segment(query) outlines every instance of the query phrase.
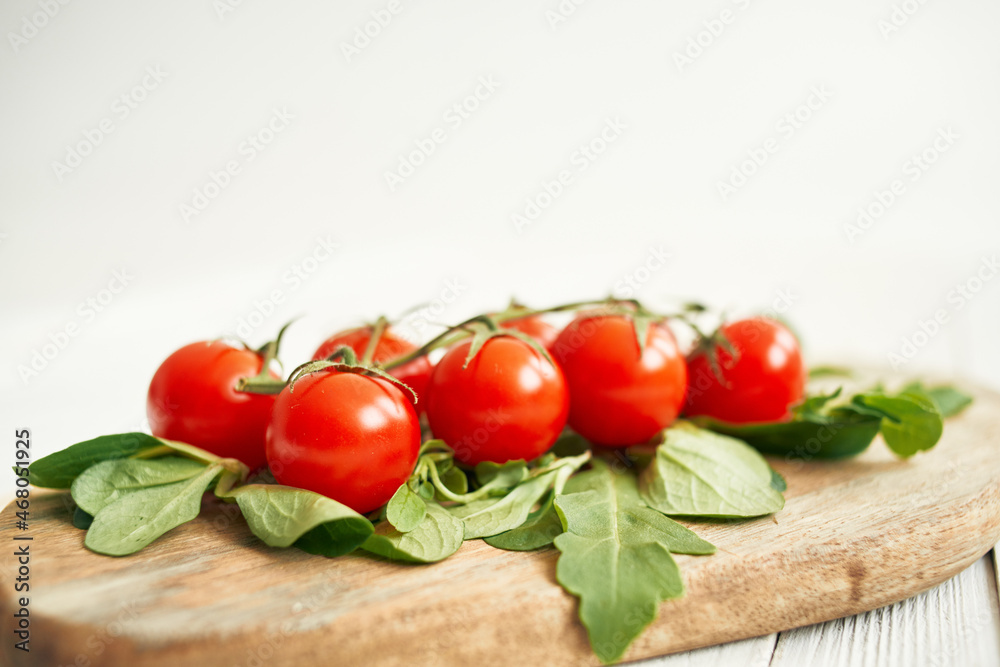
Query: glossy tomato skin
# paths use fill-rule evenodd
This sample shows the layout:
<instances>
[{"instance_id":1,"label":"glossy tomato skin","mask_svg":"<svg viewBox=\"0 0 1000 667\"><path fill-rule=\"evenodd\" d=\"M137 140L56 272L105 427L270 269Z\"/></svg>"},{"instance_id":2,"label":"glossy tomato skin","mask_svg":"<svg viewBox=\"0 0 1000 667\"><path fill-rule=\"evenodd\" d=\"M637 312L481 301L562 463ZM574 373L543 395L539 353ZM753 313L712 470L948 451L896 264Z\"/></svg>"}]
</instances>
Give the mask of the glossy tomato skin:
<instances>
[{"instance_id":1,"label":"glossy tomato skin","mask_svg":"<svg viewBox=\"0 0 1000 667\"><path fill-rule=\"evenodd\" d=\"M428 389L427 416L432 433L455 450L456 459L470 466L487 460L498 463L517 459L532 460L546 452L559 436L565 425L568 412L568 392L562 372L525 342L507 335L488 339L466 369L462 369L472 341L462 342L449 350L434 368Z\"/></svg>"},{"instance_id":2,"label":"glossy tomato skin","mask_svg":"<svg viewBox=\"0 0 1000 667\"><path fill-rule=\"evenodd\" d=\"M291 389L287 387L277 396L266 438L267 461L274 476L279 483L316 492L333 499L363 514L383 506L412 472L417 460L421 441L419 420L412 405L400 389L387 380L329 369L300 377Z\"/></svg>"},{"instance_id":3,"label":"glossy tomato skin","mask_svg":"<svg viewBox=\"0 0 1000 667\"><path fill-rule=\"evenodd\" d=\"M348 345L361 360L372 334L372 327L366 326L341 332L333 335L322 343L313 355L314 360L325 359L340 347ZM417 394L418 400L417 405L421 408L432 369L432 365L425 355L409 363L392 370L390 374L411 388ZM373 361L379 363L388 362L415 350L416 346L393 333L390 329L386 329L376 346ZM404 394L412 399L412 395L404 391Z\"/></svg>"},{"instance_id":4,"label":"glossy tomato skin","mask_svg":"<svg viewBox=\"0 0 1000 667\"><path fill-rule=\"evenodd\" d=\"M806 379L806 370L797 338L784 326L774 320L763 318L751 318L728 323L720 329L738 353L736 360L722 346L716 346L716 352L725 384L721 383L712 371L708 357L703 351L696 351L688 360L690 384L685 411L690 416L702 415L732 423L745 423L779 421L791 418L789 407L803 399Z\"/></svg>"},{"instance_id":5,"label":"glossy tomato skin","mask_svg":"<svg viewBox=\"0 0 1000 667\"><path fill-rule=\"evenodd\" d=\"M174 352L162 363L153 376L147 395L147 415L153 435L194 445L223 457L239 459L253 470L265 465L264 439L274 396L237 392L235 388L240 378L259 375L264 360L258 353L220 341L191 343Z\"/></svg>"},{"instance_id":6,"label":"glossy tomato skin","mask_svg":"<svg viewBox=\"0 0 1000 667\"><path fill-rule=\"evenodd\" d=\"M545 349L550 350L559 334L559 330L538 317L527 317L505 322L500 325L502 328L507 329L515 330L530 336L540 343Z\"/></svg>"},{"instance_id":7,"label":"glossy tomato skin","mask_svg":"<svg viewBox=\"0 0 1000 667\"><path fill-rule=\"evenodd\" d=\"M562 331L553 347L553 353L565 373L570 393L569 425L582 436L599 445L621 447L647 442L676 419L683 404L687 380L685 361L670 330L663 323L649 326L645 348L641 353L631 320L627 316L581 314Z\"/></svg>"}]
</instances>

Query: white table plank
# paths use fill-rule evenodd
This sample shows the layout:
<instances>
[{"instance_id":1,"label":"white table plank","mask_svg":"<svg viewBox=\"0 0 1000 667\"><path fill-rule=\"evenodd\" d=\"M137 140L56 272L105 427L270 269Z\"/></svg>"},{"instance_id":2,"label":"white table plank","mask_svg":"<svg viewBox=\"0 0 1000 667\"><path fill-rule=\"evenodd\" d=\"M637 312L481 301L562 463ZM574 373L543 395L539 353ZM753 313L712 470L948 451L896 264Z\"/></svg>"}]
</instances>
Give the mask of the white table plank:
<instances>
[{"instance_id":1,"label":"white table plank","mask_svg":"<svg viewBox=\"0 0 1000 667\"><path fill-rule=\"evenodd\" d=\"M632 663L636 667L767 667L770 663L777 639L776 633L764 636L705 648L658 658Z\"/></svg>"},{"instance_id":2,"label":"white table plank","mask_svg":"<svg viewBox=\"0 0 1000 667\"><path fill-rule=\"evenodd\" d=\"M990 554L959 575L932 590L900 603L860 615L781 633L771 663L771 667L799 667L803 665L818 667L921 667L994 667L1000 663L1000 608L994 562Z\"/></svg>"}]
</instances>

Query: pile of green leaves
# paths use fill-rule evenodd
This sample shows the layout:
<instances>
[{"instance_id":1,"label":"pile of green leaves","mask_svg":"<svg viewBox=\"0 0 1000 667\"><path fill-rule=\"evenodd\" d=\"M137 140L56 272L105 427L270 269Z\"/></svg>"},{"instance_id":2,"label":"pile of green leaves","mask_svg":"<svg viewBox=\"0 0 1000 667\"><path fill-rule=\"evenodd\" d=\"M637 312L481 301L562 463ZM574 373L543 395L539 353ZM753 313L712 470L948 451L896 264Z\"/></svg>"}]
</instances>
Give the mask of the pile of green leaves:
<instances>
[{"instance_id":1,"label":"pile of green leaves","mask_svg":"<svg viewBox=\"0 0 1000 667\"><path fill-rule=\"evenodd\" d=\"M455 554L465 540L482 539L496 548L518 551L553 547L558 550L557 581L580 600L579 613L597 656L606 664L619 660L633 640L655 619L661 601L684 595L683 578L672 554L712 555L716 548L675 520L740 520L769 515L783 508L785 483L758 451L807 456L849 456L864 450L879 431L893 451L904 457L933 446L941 434L941 418L961 410L971 399L952 389L911 385L895 395L876 390L841 400L839 392L806 400L788 423L741 426L681 421L664 431L652 447L638 449L629 456L594 453L579 436L567 435L548 454L533 462L484 463L471 470L459 467L444 442L432 439L423 444L414 472L381 510L366 517L331 499L309 491L268 483L248 482L248 469L237 460L220 458L196 447L139 433L104 436L75 445L32 463L29 473L34 486L69 490L77 506L74 524L87 530L84 545L97 553L119 556L133 553L199 514L206 490L223 502L237 504L252 533L270 547L294 547L331 558L357 551L396 561L431 564ZM820 448L811 452L813 438Z\"/></svg>"}]
</instances>

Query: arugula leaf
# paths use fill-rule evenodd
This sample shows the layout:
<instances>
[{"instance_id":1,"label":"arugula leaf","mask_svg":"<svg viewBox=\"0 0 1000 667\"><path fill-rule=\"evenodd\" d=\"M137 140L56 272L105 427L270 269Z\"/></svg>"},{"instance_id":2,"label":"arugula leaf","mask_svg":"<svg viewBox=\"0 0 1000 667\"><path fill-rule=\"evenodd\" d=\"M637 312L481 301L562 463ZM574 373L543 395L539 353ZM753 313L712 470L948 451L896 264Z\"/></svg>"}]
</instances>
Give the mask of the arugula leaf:
<instances>
[{"instance_id":1,"label":"arugula leaf","mask_svg":"<svg viewBox=\"0 0 1000 667\"><path fill-rule=\"evenodd\" d=\"M119 434L103 436L75 444L35 461L29 466L31 483L37 487L61 489L69 489L74 479L94 464L105 460L126 458L144 450L157 447L163 444L159 439L141 432Z\"/></svg>"},{"instance_id":2,"label":"arugula leaf","mask_svg":"<svg viewBox=\"0 0 1000 667\"><path fill-rule=\"evenodd\" d=\"M116 556L126 555L138 551L168 531L196 517L200 511L202 495L223 470L222 465L213 465L204 468L201 473L186 480L138 489L120 497L102 508L95 516L85 538L85 545L95 552Z\"/></svg>"},{"instance_id":3,"label":"arugula leaf","mask_svg":"<svg viewBox=\"0 0 1000 667\"><path fill-rule=\"evenodd\" d=\"M401 532L395 529L387 522L382 522L375 526L374 532L360 547L365 550L391 559L422 563L436 562L447 558L459 549L464 539L464 526L461 520L453 516L439 505L433 502L426 504L426 513L419 525L408 532Z\"/></svg>"},{"instance_id":4,"label":"arugula leaf","mask_svg":"<svg viewBox=\"0 0 1000 667\"><path fill-rule=\"evenodd\" d=\"M760 516L776 512L784 506L784 497L773 485L772 469L757 451L740 440L706 431L686 422L679 422L664 432L664 442L657 447L655 459L641 472L640 481L643 500L652 508L669 515L698 516L723 518Z\"/></svg>"},{"instance_id":5,"label":"arugula leaf","mask_svg":"<svg viewBox=\"0 0 1000 667\"><path fill-rule=\"evenodd\" d=\"M782 475L773 469L771 469L771 479L770 484L772 488L781 493L787 492L787 482Z\"/></svg>"},{"instance_id":6,"label":"arugula leaf","mask_svg":"<svg viewBox=\"0 0 1000 667\"><path fill-rule=\"evenodd\" d=\"M85 530L89 529L93 522L94 517L81 509L78 506L74 511L72 522L73 526L79 529Z\"/></svg>"},{"instance_id":7,"label":"arugula leaf","mask_svg":"<svg viewBox=\"0 0 1000 667\"><path fill-rule=\"evenodd\" d=\"M552 543L555 537L563 532L562 523L555 509L554 502L555 495L551 492L538 509L530 513L524 523L514 529L492 536L483 539L486 543L496 548L513 551L530 551L544 547Z\"/></svg>"},{"instance_id":8,"label":"arugula leaf","mask_svg":"<svg viewBox=\"0 0 1000 667\"><path fill-rule=\"evenodd\" d=\"M619 660L631 642L655 619L660 601L681 596L684 591L683 579L671 553L712 554L716 548L686 528L644 505L640 498L635 476L629 473L616 475L604 461L596 460L592 469L573 477L572 492L558 496L554 502L566 532L556 537L554 543L561 553L557 565L557 578L561 585L580 599L579 615L588 632L593 650L601 661L607 663Z\"/></svg>"},{"instance_id":9,"label":"arugula leaf","mask_svg":"<svg viewBox=\"0 0 1000 667\"><path fill-rule=\"evenodd\" d=\"M488 461L479 463L475 468L476 478L481 488L488 488L500 491L514 487L528 476L527 463L523 460L518 459L500 464Z\"/></svg>"},{"instance_id":10,"label":"arugula leaf","mask_svg":"<svg viewBox=\"0 0 1000 667\"><path fill-rule=\"evenodd\" d=\"M858 395L853 398L854 405L871 411L882 416L881 431L886 444L898 455L906 459L919 451L931 449L939 440L943 431L943 420L932 400L914 393L904 393L897 396L870 393Z\"/></svg>"},{"instance_id":11,"label":"arugula leaf","mask_svg":"<svg viewBox=\"0 0 1000 667\"><path fill-rule=\"evenodd\" d=\"M973 402L973 398L949 385L944 385L928 388L918 381L908 385L903 389L903 393L914 393L924 396L934 403L943 418L949 418L960 413Z\"/></svg>"},{"instance_id":12,"label":"arugula leaf","mask_svg":"<svg viewBox=\"0 0 1000 667\"><path fill-rule=\"evenodd\" d=\"M426 504L422 497L414 492L408 480L400 486L389 501L386 507L386 519L394 528L401 532L408 532L414 529L423 521L426 511Z\"/></svg>"},{"instance_id":13,"label":"arugula leaf","mask_svg":"<svg viewBox=\"0 0 1000 667\"><path fill-rule=\"evenodd\" d=\"M848 378L854 375L853 371L850 368L828 365L810 368L808 375L809 379L814 379L830 377L843 377Z\"/></svg>"},{"instance_id":14,"label":"arugula leaf","mask_svg":"<svg viewBox=\"0 0 1000 667\"><path fill-rule=\"evenodd\" d=\"M463 495L468 493L468 479L462 470L454 466L450 466L440 474L440 480L444 487L450 491L453 495ZM444 499L443 494L437 494L442 500Z\"/></svg>"},{"instance_id":15,"label":"arugula leaf","mask_svg":"<svg viewBox=\"0 0 1000 667\"><path fill-rule=\"evenodd\" d=\"M372 524L364 517L353 510L325 496L306 490L280 485L249 484L233 489L228 495L236 500L252 532L268 546L277 547L295 546L310 553L332 557L349 553L363 544L373 531Z\"/></svg>"},{"instance_id":16,"label":"arugula leaf","mask_svg":"<svg viewBox=\"0 0 1000 667\"><path fill-rule=\"evenodd\" d=\"M589 454L562 459L549 471L540 473L515 487L506 495L496 500L489 499L472 502L464 509L450 508L456 516L461 518L465 526L465 540L491 536L514 529L524 523L532 509L550 489L560 490L575 470L589 459Z\"/></svg>"},{"instance_id":17,"label":"arugula leaf","mask_svg":"<svg viewBox=\"0 0 1000 667\"><path fill-rule=\"evenodd\" d=\"M834 459L856 456L869 446L879 432L882 420L877 416L862 414L852 410L834 410L827 416L804 414L785 422L741 424L732 424L699 417L691 421L715 432L740 439L766 454L784 456L787 460Z\"/></svg>"},{"instance_id":18,"label":"arugula leaf","mask_svg":"<svg viewBox=\"0 0 1000 667\"><path fill-rule=\"evenodd\" d=\"M121 497L138 489L190 479L205 470L206 465L189 459L177 457L166 457L158 459L145 460L137 459L113 459L94 464L77 477L72 483L71 488L72 497L80 509L91 515L95 515L107 505Z\"/></svg>"}]
</instances>

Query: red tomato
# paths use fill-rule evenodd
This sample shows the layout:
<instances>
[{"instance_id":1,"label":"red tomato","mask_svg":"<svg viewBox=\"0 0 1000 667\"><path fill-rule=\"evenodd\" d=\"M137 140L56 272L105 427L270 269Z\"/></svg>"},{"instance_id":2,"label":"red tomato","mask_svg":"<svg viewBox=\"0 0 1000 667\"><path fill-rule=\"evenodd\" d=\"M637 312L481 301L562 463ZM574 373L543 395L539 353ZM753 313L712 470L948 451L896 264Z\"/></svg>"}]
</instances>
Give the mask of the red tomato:
<instances>
[{"instance_id":1,"label":"red tomato","mask_svg":"<svg viewBox=\"0 0 1000 667\"><path fill-rule=\"evenodd\" d=\"M523 341L508 335L488 339L466 369L462 368L471 345L468 340L458 344L447 352L435 367L428 388L427 415L432 432L455 450L456 459L471 466L486 460L500 463L517 459L532 460L546 452L559 436L565 425L568 409L568 394L562 372Z\"/></svg>"},{"instance_id":2,"label":"red tomato","mask_svg":"<svg viewBox=\"0 0 1000 667\"><path fill-rule=\"evenodd\" d=\"M560 333L552 352L565 373L570 393L569 425L582 436L599 445L620 447L647 442L676 419L683 404L687 375L684 359L671 332L663 323L649 326L645 348L641 354L631 318L621 315L598 315L583 313Z\"/></svg>"},{"instance_id":3,"label":"red tomato","mask_svg":"<svg viewBox=\"0 0 1000 667\"><path fill-rule=\"evenodd\" d=\"M367 326L337 333L323 342L313 355L314 360L325 359L340 347L346 345L352 348L360 361L364 353L372 334L372 326ZM390 374L411 388L417 395L419 400L418 405L423 408L424 395L432 369L432 365L425 355L409 363L392 370ZM395 359L414 350L416 346L404 339L395 335L390 329L386 329L376 346L373 362L384 363ZM404 395L413 396L404 391Z\"/></svg>"},{"instance_id":4,"label":"red tomato","mask_svg":"<svg viewBox=\"0 0 1000 667\"><path fill-rule=\"evenodd\" d=\"M294 383L294 392L287 387L277 396L266 438L267 462L278 483L316 492L333 499L363 514L383 506L412 472L417 460L421 443L421 432L418 417L401 389L384 379L329 369L303 376Z\"/></svg>"},{"instance_id":5,"label":"red tomato","mask_svg":"<svg viewBox=\"0 0 1000 667\"><path fill-rule=\"evenodd\" d=\"M725 384L720 383L711 368L708 357L703 350L697 350L688 360L690 384L685 411L688 415L703 415L731 423L767 422L784 420L790 417L789 407L803 398L806 374L798 341L788 329L776 321L763 318L753 318L728 323L720 329L738 353L736 360L720 345L715 349Z\"/></svg>"},{"instance_id":6,"label":"red tomato","mask_svg":"<svg viewBox=\"0 0 1000 667\"><path fill-rule=\"evenodd\" d=\"M545 349L549 350L558 336L559 330L538 317L527 317L502 323L500 326L505 329L510 329L519 331L530 336L540 343Z\"/></svg>"},{"instance_id":7,"label":"red tomato","mask_svg":"<svg viewBox=\"0 0 1000 667\"><path fill-rule=\"evenodd\" d=\"M162 363L153 376L147 395L147 415L153 435L194 445L222 457L239 459L253 470L265 465L264 438L274 396L236 392L235 387L240 378L259 375L264 360L258 353L220 341L192 343L174 352Z\"/></svg>"}]
</instances>

